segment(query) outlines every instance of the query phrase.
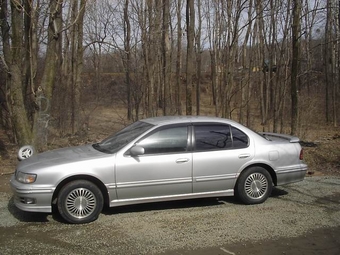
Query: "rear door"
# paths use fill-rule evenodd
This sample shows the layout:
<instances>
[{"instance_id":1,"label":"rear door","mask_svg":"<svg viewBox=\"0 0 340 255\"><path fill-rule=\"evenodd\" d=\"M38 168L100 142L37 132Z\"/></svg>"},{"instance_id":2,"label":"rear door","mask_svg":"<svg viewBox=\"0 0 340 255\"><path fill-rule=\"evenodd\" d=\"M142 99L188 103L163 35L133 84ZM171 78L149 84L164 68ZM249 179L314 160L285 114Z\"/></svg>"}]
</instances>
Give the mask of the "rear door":
<instances>
[{"instance_id":1,"label":"rear door","mask_svg":"<svg viewBox=\"0 0 340 255\"><path fill-rule=\"evenodd\" d=\"M212 123L214 124L199 124L194 126L193 172L193 192L209 192L233 189L239 169L254 157L254 151L253 147L250 143L248 136L240 130L232 126L224 124Z\"/></svg>"}]
</instances>

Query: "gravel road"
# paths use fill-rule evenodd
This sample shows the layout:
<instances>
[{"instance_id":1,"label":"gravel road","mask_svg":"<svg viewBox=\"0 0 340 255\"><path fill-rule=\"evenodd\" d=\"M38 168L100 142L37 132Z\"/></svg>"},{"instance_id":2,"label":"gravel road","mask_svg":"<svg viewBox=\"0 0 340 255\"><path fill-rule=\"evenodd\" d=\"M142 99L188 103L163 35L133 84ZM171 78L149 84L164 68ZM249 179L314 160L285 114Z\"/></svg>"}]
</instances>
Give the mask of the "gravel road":
<instances>
[{"instance_id":1,"label":"gravel road","mask_svg":"<svg viewBox=\"0 0 340 255\"><path fill-rule=\"evenodd\" d=\"M248 206L239 203L233 198L204 199L176 202L159 203L106 209L95 222L84 225L71 225L63 223L58 216L34 213L23 213L14 207L10 192L0 192L0 254L159 254L163 252L167 254L186 254L190 251L211 251L219 247L218 252L210 252L210 254L241 254L224 247L236 247L240 245L256 246L268 242L273 242L287 238L302 238L321 230L324 236L328 229L340 230L340 177L306 177L303 182L282 186L273 190L273 194L264 204ZM335 240L333 242L336 252L340 251L339 242Z\"/></svg>"}]
</instances>

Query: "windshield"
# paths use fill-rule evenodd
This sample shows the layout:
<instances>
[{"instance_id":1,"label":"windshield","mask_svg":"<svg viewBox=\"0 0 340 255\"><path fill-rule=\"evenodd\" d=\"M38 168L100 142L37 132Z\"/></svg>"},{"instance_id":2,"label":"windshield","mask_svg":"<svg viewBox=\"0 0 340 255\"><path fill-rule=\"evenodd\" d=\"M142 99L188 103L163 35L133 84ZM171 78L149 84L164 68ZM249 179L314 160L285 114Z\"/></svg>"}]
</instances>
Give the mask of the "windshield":
<instances>
[{"instance_id":1,"label":"windshield","mask_svg":"<svg viewBox=\"0 0 340 255\"><path fill-rule=\"evenodd\" d=\"M149 129L153 127L154 126L150 124L145 122L139 121L136 122L128 126L111 136L105 139L101 142L93 145L93 148L102 152L107 153L115 153L129 143Z\"/></svg>"}]
</instances>

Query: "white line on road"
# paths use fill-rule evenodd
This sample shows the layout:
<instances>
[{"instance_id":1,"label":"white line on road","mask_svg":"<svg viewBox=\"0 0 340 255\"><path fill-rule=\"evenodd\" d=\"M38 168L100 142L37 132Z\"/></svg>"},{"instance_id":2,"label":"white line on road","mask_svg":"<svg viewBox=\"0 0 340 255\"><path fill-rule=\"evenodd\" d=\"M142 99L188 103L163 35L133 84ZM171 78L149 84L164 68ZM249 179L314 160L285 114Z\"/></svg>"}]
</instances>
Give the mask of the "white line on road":
<instances>
[{"instance_id":1,"label":"white line on road","mask_svg":"<svg viewBox=\"0 0 340 255\"><path fill-rule=\"evenodd\" d=\"M222 247L219 249L222 250L222 251L231 255L237 255L233 252L229 251Z\"/></svg>"}]
</instances>

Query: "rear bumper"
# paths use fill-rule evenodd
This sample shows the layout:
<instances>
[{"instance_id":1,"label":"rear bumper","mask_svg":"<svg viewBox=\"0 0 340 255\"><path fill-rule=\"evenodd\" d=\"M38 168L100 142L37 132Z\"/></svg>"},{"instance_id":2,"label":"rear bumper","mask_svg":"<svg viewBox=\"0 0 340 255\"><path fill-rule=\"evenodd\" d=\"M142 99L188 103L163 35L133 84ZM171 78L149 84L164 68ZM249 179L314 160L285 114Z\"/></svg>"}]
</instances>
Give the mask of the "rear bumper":
<instances>
[{"instance_id":1,"label":"rear bumper","mask_svg":"<svg viewBox=\"0 0 340 255\"><path fill-rule=\"evenodd\" d=\"M14 196L14 202L15 206L21 210L31 212L41 212L50 213L52 212L52 208L51 204L54 190L53 188L41 187L37 185L27 184L23 184L15 180L14 174L10 181L11 188Z\"/></svg>"},{"instance_id":2,"label":"rear bumper","mask_svg":"<svg viewBox=\"0 0 340 255\"><path fill-rule=\"evenodd\" d=\"M301 165L287 169L281 169L276 171L277 179L277 185L281 185L291 183L298 182L303 180L306 174L308 168L306 164L301 164Z\"/></svg>"}]
</instances>

